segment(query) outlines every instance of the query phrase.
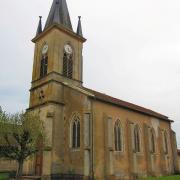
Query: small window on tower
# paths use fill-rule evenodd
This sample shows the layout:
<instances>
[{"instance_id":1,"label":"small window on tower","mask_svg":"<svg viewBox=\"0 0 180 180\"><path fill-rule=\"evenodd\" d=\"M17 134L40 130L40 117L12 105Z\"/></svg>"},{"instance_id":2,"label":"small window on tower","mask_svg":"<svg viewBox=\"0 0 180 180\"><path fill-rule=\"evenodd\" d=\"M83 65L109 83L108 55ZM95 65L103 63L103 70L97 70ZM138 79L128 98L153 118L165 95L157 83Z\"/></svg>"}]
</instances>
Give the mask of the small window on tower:
<instances>
[{"instance_id":1,"label":"small window on tower","mask_svg":"<svg viewBox=\"0 0 180 180\"><path fill-rule=\"evenodd\" d=\"M68 78L71 79L73 78L73 51L71 46L67 44L64 46L64 50L63 63L63 75Z\"/></svg>"}]
</instances>

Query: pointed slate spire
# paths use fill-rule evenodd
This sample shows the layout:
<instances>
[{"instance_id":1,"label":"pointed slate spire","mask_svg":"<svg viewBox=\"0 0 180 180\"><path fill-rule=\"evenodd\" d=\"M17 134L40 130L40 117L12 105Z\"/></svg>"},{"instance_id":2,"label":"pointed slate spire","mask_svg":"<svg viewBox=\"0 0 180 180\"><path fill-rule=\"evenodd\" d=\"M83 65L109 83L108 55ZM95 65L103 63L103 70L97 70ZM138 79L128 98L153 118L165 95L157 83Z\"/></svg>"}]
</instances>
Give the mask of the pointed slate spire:
<instances>
[{"instance_id":1,"label":"pointed slate spire","mask_svg":"<svg viewBox=\"0 0 180 180\"><path fill-rule=\"evenodd\" d=\"M46 22L45 29L49 27L50 26L55 23L61 25L62 25L67 28L71 30L73 30L72 27L71 21L67 5L66 0L53 0L52 7L51 7L49 15Z\"/></svg>"},{"instance_id":2,"label":"pointed slate spire","mask_svg":"<svg viewBox=\"0 0 180 180\"><path fill-rule=\"evenodd\" d=\"M82 29L81 20L81 16L77 17L79 18L77 30L77 35L84 37L83 36Z\"/></svg>"},{"instance_id":3,"label":"pointed slate spire","mask_svg":"<svg viewBox=\"0 0 180 180\"><path fill-rule=\"evenodd\" d=\"M42 16L39 16L39 22L36 34L36 36L42 33Z\"/></svg>"}]
</instances>

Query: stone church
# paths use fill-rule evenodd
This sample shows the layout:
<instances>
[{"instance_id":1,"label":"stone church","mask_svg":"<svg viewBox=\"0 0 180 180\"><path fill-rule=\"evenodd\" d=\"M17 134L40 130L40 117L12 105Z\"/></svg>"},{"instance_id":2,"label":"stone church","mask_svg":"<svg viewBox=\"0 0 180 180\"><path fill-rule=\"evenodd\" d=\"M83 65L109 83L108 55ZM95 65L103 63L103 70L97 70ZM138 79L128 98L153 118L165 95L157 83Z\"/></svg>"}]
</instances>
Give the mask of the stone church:
<instances>
[{"instance_id":1,"label":"stone church","mask_svg":"<svg viewBox=\"0 0 180 180\"><path fill-rule=\"evenodd\" d=\"M38 113L45 124L47 142L44 145L45 151L40 150L38 154L25 165L24 170L25 174L30 174L42 176L42 179L70 179L71 175L78 179L87 179L92 178L101 180L110 179L118 180L121 179L133 179L139 177L169 175L175 173L177 169L176 154L176 145L175 134L171 128L171 123L174 122L164 115L137 105L109 96L83 86L83 43L87 42L83 36L80 16L76 33L73 30L66 0L53 0L52 6L44 28L42 29L41 16L39 22L36 37L32 40L35 44L34 61L32 79L32 86L30 90L30 103L28 111L33 111Z\"/></svg>"}]
</instances>

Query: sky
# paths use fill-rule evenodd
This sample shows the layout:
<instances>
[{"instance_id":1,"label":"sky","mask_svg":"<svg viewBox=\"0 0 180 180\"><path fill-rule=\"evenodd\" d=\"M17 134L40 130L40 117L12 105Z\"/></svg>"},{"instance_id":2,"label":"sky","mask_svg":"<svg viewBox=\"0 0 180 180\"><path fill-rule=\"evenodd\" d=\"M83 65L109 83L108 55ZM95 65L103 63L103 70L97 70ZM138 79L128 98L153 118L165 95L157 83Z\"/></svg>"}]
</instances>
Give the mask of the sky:
<instances>
[{"instance_id":1,"label":"sky","mask_svg":"<svg viewBox=\"0 0 180 180\"><path fill-rule=\"evenodd\" d=\"M177 141L180 149L180 0L114 0L67 0L74 31L77 27L78 15L82 16L83 35L88 40L84 45L83 58L84 56L84 86L88 87L107 94L121 99L156 111L168 116L168 117L176 122L171 125L177 134ZM14 113L28 108L29 98L29 91L31 84L31 80L34 49L34 44L30 41L35 35L38 22L38 16L42 14L44 25L51 6L52 0L29 0L31 1L18 0L14 1L0 0L0 15L1 19L0 24L0 55L1 53L0 61L1 65L0 76L0 105L8 112Z\"/></svg>"}]
</instances>

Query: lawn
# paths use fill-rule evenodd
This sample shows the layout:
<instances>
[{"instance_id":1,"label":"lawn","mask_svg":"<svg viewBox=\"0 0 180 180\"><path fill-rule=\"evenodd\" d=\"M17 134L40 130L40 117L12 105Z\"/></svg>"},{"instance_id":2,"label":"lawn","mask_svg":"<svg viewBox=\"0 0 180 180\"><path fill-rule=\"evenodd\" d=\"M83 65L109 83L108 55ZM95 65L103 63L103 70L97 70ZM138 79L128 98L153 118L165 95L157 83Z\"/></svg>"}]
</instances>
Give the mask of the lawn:
<instances>
[{"instance_id":1,"label":"lawn","mask_svg":"<svg viewBox=\"0 0 180 180\"><path fill-rule=\"evenodd\" d=\"M158 178L150 177L143 180L180 180L180 175L176 175L178 176L172 176L160 177L156 177Z\"/></svg>"},{"instance_id":2,"label":"lawn","mask_svg":"<svg viewBox=\"0 0 180 180\"><path fill-rule=\"evenodd\" d=\"M9 174L7 173L0 173L0 180L9 180Z\"/></svg>"}]
</instances>

